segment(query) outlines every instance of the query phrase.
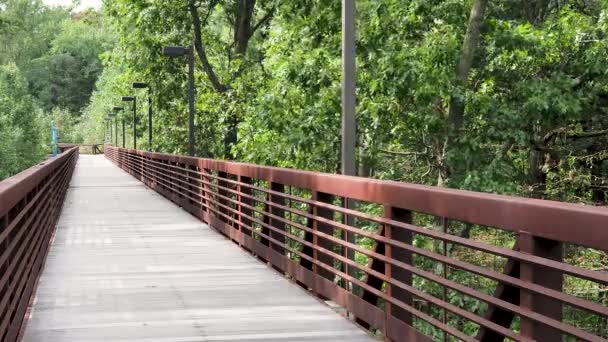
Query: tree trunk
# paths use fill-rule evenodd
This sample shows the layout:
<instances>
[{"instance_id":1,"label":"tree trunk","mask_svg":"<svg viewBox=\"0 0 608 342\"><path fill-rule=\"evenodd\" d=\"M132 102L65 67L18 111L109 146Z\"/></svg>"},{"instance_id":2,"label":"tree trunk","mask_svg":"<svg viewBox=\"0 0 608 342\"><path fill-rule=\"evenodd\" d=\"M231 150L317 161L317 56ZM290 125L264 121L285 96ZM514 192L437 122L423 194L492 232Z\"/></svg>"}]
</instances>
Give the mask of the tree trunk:
<instances>
[{"instance_id":1,"label":"tree trunk","mask_svg":"<svg viewBox=\"0 0 608 342\"><path fill-rule=\"evenodd\" d=\"M468 85L468 79L475 55L478 49L481 35L480 30L482 25L489 0L475 0L472 7L466 32L464 38L460 57L456 71L456 81L460 92L451 96L450 100L448 120L449 131L447 133L447 138L440 153L440 160L438 161L440 173L438 184L439 186L448 185L452 169L445 159L448 150L459 135L459 132L464 123L464 114L465 110L464 99L464 94Z\"/></svg>"},{"instance_id":2,"label":"tree trunk","mask_svg":"<svg viewBox=\"0 0 608 342\"><path fill-rule=\"evenodd\" d=\"M544 163L545 159L545 153L541 151L535 149L531 149L529 157L528 178L528 183L532 186L531 197L541 199L545 197L546 183L547 176L543 170Z\"/></svg>"},{"instance_id":3,"label":"tree trunk","mask_svg":"<svg viewBox=\"0 0 608 342\"><path fill-rule=\"evenodd\" d=\"M257 24L253 24L256 0L238 0L234 15L233 29L234 35L233 39L234 55L237 59L245 58L249 43L255 31L263 25L268 22L272 15L272 11L269 11ZM194 0L190 0L188 4L189 9L192 19L194 35L194 46L201 62L204 70L212 86L216 92L223 94L229 91L229 83L225 84L221 82L208 58L205 46L202 39L202 28L206 23L202 22L198 10L198 6ZM224 157L231 159L231 153L232 146L236 144L238 140L238 125L240 120L237 111L232 111L228 114L226 132L224 139ZM237 71L232 76L232 80L242 73L245 68L244 63L240 63ZM213 9L209 7L209 12Z\"/></svg>"},{"instance_id":4,"label":"tree trunk","mask_svg":"<svg viewBox=\"0 0 608 342\"><path fill-rule=\"evenodd\" d=\"M537 25L543 22L549 6L550 0L523 0L524 8L526 17L528 21L534 25Z\"/></svg>"},{"instance_id":5,"label":"tree trunk","mask_svg":"<svg viewBox=\"0 0 608 342\"><path fill-rule=\"evenodd\" d=\"M205 47L202 40L202 24L198 13L198 9L196 5L194 0L189 0L188 6L192 19L193 28L194 34L194 46L196 51L203 66L203 70L207 75L213 87L217 92L222 93L226 91L227 87L221 83L208 59Z\"/></svg>"},{"instance_id":6,"label":"tree trunk","mask_svg":"<svg viewBox=\"0 0 608 342\"><path fill-rule=\"evenodd\" d=\"M234 30L235 51L237 58L242 58L246 53L252 33L252 21L256 0L240 0L239 3Z\"/></svg>"}]
</instances>

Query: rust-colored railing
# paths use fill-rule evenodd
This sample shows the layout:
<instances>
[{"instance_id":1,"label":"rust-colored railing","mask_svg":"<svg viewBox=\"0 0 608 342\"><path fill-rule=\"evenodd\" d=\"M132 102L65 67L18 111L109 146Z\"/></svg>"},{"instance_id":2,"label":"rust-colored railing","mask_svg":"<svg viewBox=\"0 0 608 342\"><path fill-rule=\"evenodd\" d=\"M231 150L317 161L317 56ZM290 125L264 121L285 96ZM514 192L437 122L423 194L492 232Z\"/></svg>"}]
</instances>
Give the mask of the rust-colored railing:
<instances>
[{"instance_id":1,"label":"rust-colored railing","mask_svg":"<svg viewBox=\"0 0 608 342\"><path fill-rule=\"evenodd\" d=\"M444 189L402 183L154 153L106 147L106 156L126 171L202 220L319 297L330 300L345 308L361 325L391 341L436 340L483 340L547 341L574 340L605 341L608 336L608 210L603 208ZM354 200L356 208L346 209L341 205L347 199Z\"/></svg>"},{"instance_id":2,"label":"rust-colored railing","mask_svg":"<svg viewBox=\"0 0 608 342\"><path fill-rule=\"evenodd\" d=\"M92 154L94 155L99 154L103 154L103 150L104 144L75 144L63 143L59 143L58 145L58 149L60 153L62 153L66 151L75 147L78 147L81 154Z\"/></svg>"},{"instance_id":3,"label":"rust-colored railing","mask_svg":"<svg viewBox=\"0 0 608 342\"><path fill-rule=\"evenodd\" d=\"M52 159L47 160L12 177L0 182L0 341L7 342L16 341L33 292L47 254L48 247L63 204L64 199L78 156L78 148L73 148Z\"/></svg>"}]
</instances>

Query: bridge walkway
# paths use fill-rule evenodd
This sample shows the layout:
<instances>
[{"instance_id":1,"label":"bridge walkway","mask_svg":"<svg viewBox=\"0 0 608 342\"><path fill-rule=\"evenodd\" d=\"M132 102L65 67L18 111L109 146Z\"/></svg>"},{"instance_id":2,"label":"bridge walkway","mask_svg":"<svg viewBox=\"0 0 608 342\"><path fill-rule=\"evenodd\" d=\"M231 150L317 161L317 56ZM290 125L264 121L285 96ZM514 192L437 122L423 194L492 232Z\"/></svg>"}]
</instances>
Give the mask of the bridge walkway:
<instances>
[{"instance_id":1,"label":"bridge walkway","mask_svg":"<svg viewBox=\"0 0 608 342\"><path fill-rule=\"evenodd\" d=\"M81 155L71 182L57 229L23 334L23 342L105 341L168 342L221 341L370 341L376 340L348 320L198 220L138 181L101 156Z\"/></svg>"}]
</instances>

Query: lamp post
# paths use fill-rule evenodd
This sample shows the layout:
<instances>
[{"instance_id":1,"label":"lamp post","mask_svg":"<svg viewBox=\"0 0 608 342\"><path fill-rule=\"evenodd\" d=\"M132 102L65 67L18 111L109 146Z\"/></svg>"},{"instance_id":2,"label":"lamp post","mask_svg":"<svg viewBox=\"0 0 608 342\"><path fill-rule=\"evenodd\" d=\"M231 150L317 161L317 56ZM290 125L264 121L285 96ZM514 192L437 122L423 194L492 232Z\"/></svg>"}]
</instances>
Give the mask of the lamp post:
<instances>
[{"instance_id":1,"label":"lamp post","mask_svg":"<svg viewBox=\"0 0 608 342\"><path fill-rule=\"evenodd\" d=\"M118 129L117 118L116 113L112 112L107 115L111 118L109 119L114 121L114 124L113 135L111 135L110 143L112 143L112 138L114 141L114 145L117 146L118 146ZM110 121L110 126L112 123L112 121Z\"/></svg>"},{"instance_id":2,"label":"lamp post","mask_svg":"<svg viewBox=\"0 0 608 342\"><path fill-rule=\"evenodd\" d=\"M190 156L194 156L195 137L194 134L194 122L195 110L194 99L195 95L194 84L194 54L192 46L184 47L186 46L171 46L163 48L162 52L164 56L171 57L178 57L185 56L188 60L188 88L189 116L189 146L188 150Z\"/></svg>"},{"instance_id":3,"label":"lamp post","mask_svg":"<svg viewBox=\"0 0 608 342\"><path fill-rule=\"evenodd\" d=\"M133 82L132 87L135 89L143 89L147 88L148 90L148 129L149 133L148 140L148 150L152 152L152 90L150 86L146 83L142 82Z\"/></svg>"},{"instance_id":4,"label":"lamp post","mask_svg":"<svg viewBox=\"0 0 608 342\"><path fill-rule=\"evenodd\" d=\"M122 123L122 136L123 148L125 148L125 123L124 118L121 119ZM117 113L124 110L124 107L120 106L114 106L113 109L113 111ZM117 119L115 120L118 120L118 116L117 114ZM118 143L115 144L118 146Z\"/></svg>"},{"instance_id":5,"label":"lamp post","mask_svg":"<svg viewBox=\"0 0 608 342\"><path fill-rule=\"evenodd\" d=\"M111 142L111 126L110 121L111 123L111 119L108 114L104 118L106 126L105 142L107 143L108 141ZM108 138L108 132L110 136L109 140Z\"/></svg>"},{"instance_id":6,"label":"lamp post","mask_svg":"<svg viewBox=\"0 0 608 342\"><path fill-rule=\"evenodd\" d=\"M133 101L133 148L137 150L137 138L136 134L137 130L136 125L136 115L137 101L136 96L123 96L121 101L129 102Z\"/></svg>"},{"instance_id":7,"label":"lamp post","mask_svg":"<svg viewBox=\"0 0 608 342\"><path fill-rule=\"evenodd\" d=\"M357 136L356 129L356 0L342 0L342 91L341 96L342 100L341 159L341 170L343 175L348 175L352 176L356 175L356 169L355 156ZM346 240L352 243L356 243L355 235L349 232L345 232ZM344 204L347 209L355 207L354 203L351 199L345 198ZM347 258L351 260L355 260L355 252L351 249L347 249ZM345 215L345 223L352 226L354 222L353 217L349 215ZM356 269L347 265L346 273L352 276L356 274ZM354 288L353 284L350 285Z\"/></svg>"},{"instance_id":8,"label":"lamp post","mask_svg":"<svg viewBox=\"0 0 608 342\"><path fill-rule=\"evenodd\" d=\"M356 112L356 54L356 29L355 25L356 9L356 0L342 0L342 159L341 164L343 175L356 175L355 164L356 132L355 110Z\"/></svg>"}]
</instances>

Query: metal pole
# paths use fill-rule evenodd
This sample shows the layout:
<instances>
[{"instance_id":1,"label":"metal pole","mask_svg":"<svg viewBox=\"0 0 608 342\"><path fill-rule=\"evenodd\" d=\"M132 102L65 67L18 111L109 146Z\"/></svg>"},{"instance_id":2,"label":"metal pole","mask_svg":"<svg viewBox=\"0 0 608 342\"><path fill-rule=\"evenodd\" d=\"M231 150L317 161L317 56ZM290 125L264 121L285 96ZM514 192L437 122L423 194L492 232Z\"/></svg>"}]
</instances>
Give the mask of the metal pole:
<instances>
[{"instance_id":1,"label":"metal pole","mask_svg":"<svg viewBox=\"0 0 608 342\"><path fill-rule=\"evenodd\" d=\"M119 118L115 117L115 146L118 146L118 119Z\"/></svg>"},{"instance_id":2,"label":"metal pole","mask_svg":"<svg viewBox=\"0 0 608 342\"><path fill-rule=\"evenodd\" d=\"M126 140L125 125L125 121L126 120L122 119L122 147L125 148L126 146L125 142Z\"/></svg>"},{"instance_id":3,"label":"metal pole","mask_svg":"<svg viewBox=\"0 0 608 342\"><path fill-rule=\"evenodd\" d=\"M136 149L137 149L137 140L136 131L137 133L136 125L137 121L136 123L137 116L136 118L137 106L137 100L136 96L133 96L133 148Z\"/></svg>"},{"instance_id":4,"label":"metal pole","mask_svg":"<svg viewBox=\"0 0 608 342\"><path fill-rule=\"evenodd\" d=\"M188 149L190 157L195 155L195 143L194 126L195 108L194 99L195 95L194 84L194 54L193 47L191 46L189 47L188 58L189 71L188 76L188 87L189 115L189 147Z\"/></svg>"},{"instance_id":5,"label":"metal pole","mask_svg":"<svg viewBox=\"0 0 608 342\"><path fill-rule=\"evenodd\" d=\"M341 170L343 175L348 175L352 176L356 175L355 155L356 145L356 47L356 0L342 0L342 127L341 134L342 138L341 147ZM355 235L349 232L345 232L344 236L345 240L351 243L356 243L356 239ZM344 223L352 227L354 223L353 217L345 214ZM345 253L347 258L351 260L355 260L355 254L353 250L348 248ZM354 208L353 199L345 198L344 204L345 208ZM345 265L346 273L355 277L356 268ZM354 285L347 286L348 282L344 282L343 286L354 291Z\"/></svg>"},{"instance_id":6,"label":"metal pole","mask_svg":"<svg viewBox=\"0 0 608 342\"><path fill-rule=\"evenodd\" d=\"M149 151L152 151L152 92L151 88L148 88L148 117L149 137Z\"/></svg>"},{"instance_id":7,"label":"metal pole","mask_svg":"<svg viewBox=\"0 0 608 342\"><path fill-rule=\"evenodd\" d=\"M342 160L342 174L347 175L356 175L355 162L356 132L356 119L355 115L356 105L356 75L355 34L355 23L356 9L355 0L342 0Z\"/></svg>"}]
</instances>

